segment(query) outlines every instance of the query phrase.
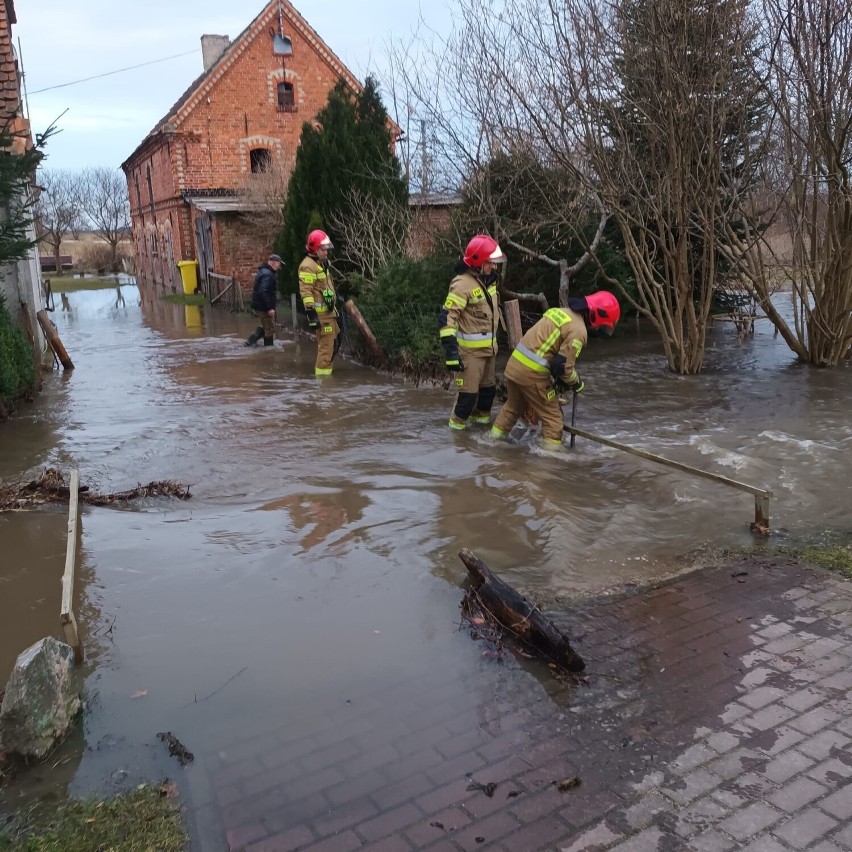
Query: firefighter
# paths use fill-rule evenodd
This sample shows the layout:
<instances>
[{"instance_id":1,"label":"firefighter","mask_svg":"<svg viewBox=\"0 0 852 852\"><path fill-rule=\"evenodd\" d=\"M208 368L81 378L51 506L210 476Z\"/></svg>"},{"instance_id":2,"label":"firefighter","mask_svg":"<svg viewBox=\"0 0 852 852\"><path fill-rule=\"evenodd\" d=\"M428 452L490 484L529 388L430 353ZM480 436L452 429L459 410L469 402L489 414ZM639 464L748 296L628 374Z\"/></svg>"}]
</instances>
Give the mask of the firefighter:
<instances>
[{"instance_id":1,"label":"firefighter","mask_svg":"<svg viewBox=\"0 0 852 852\"><path fill-rule=\"evenodd\" d=\"M261 324L256 329L245 342L245 346L252 347L263 337L264 346L272 346L274 333L278 284L278 272L281 268L283 262L280 256L276 254L271 254L266 262L259 266L254 280L251 301L251 306Z\"/></svg>"},{"instance_id":2,"label":"firefighter","mask_svg":"<svg viewBox=\"0 0 852 852\"><path fill-rule=\"evenodd\" d=\"M307 255L300 264L298 271L300 293L307 316L309 328L317 330L317 354L315 366L315 375L319 377L331 375L336 339L340 331L338 319L337 298L329 270L328 253L333 245L328 235L323 230L313 230L308 234L306 245Z\"/></svg>"},{"instance_id":3,"label":"firefighter","mask_svg":"<svg viewBox=\"0 0 852 852\"><path fill-rule=\"evenodd\" d=\"M448 426L453 430L466 430L468 422L487 425L491 423L491 410L496 393L495 370L497 347L497 328L501 319L497 291L497 266L506 260L496 240L480 233L470 240L450 286L448 295L439 316L440 334L447 369L454 374L454 383L458 394Z\"/></svg>"},{"instance_id":4,"label":"firefighter","mask_svg":"<svg viewBox=\"0 0 852 852\"><path fill-rule=\"evenodd\" d=\"M507 362L505 374L508 396L495 421L490 433L493 438L505 440L519 418L531 409L542 423L542 444L548 448L561 448L564 421L558 394L570 391L581 393L585 386L575 368L575 363L587 341L590 331L611 335L620 317L620 306L615 296L607 291L598 291L582 298L569 298L569 308L552 308L525 334Z\"/></svg>"}]
</instances>

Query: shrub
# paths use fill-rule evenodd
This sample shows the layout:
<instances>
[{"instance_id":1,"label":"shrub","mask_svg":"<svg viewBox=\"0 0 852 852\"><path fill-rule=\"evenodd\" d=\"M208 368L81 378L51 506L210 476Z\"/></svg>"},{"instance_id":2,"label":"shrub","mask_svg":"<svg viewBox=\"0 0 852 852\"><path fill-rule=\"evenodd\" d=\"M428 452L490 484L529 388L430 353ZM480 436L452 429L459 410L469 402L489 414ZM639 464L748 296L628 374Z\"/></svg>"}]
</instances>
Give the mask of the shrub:
<instances>
[{"instance_id":1,"label":"shrub","mask_svg":"<svg viewBox=\"0 0 852 852\"><path fill-rule=\"evenodd\" d=\"M352 282L356 290L361 290L358 300L358 305L379 343L397 363L421 373L443 363L439 339L438 315L446 295L456 260L444 255L432 255L418 260L400 258L383 268L368 288L364 283Z\"/></svg>"},{"instance_id":2,"label":"shrub","mask_svg":"<svg viewBox=\"0 0 852 852\"><path fill-rule=\"evenodd\" d=\"M31 392L35 381L35 375L32 350L22 332L13 322L5 303L5 299L0 293L0 401L9 404Z\"/></svg>"}]
</instances>

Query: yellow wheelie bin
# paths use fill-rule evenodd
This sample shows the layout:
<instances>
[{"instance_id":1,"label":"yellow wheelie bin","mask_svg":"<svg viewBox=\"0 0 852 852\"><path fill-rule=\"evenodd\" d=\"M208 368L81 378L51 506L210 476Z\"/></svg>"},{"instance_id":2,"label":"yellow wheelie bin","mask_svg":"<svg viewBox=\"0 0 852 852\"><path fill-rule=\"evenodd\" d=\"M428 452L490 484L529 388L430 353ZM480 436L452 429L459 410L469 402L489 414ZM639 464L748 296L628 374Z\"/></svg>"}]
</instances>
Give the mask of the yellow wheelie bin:
<instances>
[{"instance_id":1,"label":"yellow wheelie bin","mask_svg":"<svg viewBox=\"0 0 852 852\"><path fill-rule=\"evenodd\" d=\"M182 260L177 263L181 276L184 294L190 295L195 293L198 287L198 276L197 272L198 264L198 260Z\"/></svg>"}]
</instances>

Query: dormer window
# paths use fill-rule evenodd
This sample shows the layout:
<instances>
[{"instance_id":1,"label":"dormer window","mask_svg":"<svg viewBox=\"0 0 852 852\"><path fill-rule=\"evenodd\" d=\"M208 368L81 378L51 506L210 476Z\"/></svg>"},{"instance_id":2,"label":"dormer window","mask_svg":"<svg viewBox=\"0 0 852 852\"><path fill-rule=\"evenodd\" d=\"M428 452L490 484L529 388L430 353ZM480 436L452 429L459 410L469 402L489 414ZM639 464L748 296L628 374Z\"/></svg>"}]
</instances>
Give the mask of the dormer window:
<instances>
[{"instance_id":1,"label":"dormer window","mask_svg":"<svg viewBox=\"0 0 852 852\"><path fill-rule=\"evenodd\" d=\"M296 112L295 93L293 83L284 81L277 84L277 102L278 110L282 112Z\"/></svg>"},{"instance_id":2,"label":"dormer window","mask_svg":"<svg viewBox=\"0 0 852 852\"><path fill-rule=\"evenodd\" d=\"M264 173L270 171L272 166L272 158L271 151L266 148L255 148L250 151L250 168L252 173Z\"/></svg>"}]
</instances>

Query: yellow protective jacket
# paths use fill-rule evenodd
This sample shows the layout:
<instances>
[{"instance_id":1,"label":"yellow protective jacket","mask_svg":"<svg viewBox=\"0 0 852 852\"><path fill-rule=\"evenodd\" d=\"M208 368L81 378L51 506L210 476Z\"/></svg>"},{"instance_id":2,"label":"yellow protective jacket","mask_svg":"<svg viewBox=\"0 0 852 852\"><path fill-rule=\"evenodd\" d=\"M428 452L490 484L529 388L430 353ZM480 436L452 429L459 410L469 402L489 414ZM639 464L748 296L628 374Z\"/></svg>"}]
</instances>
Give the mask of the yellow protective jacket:
<instances>
[{"instance_id":1,"label":"yellow protective jacket","mask_svg":"<svg viewBox=\"0 0 852 852\"><path fill-rule=\"evenodd\" d=\"M562 355L566 360L563 380L568 384L576 382L579 378L575 368L575 363L588 339L587 329L581 316L567 308L552 308L547 310L541 319L528 330L512 353L510 364L513 371L520 365L537 374L550 378L550 365L555 355ZM507 376L511 372L507 365Z\"/></svg>"},{"instance_id":2,"label":"yellow protective jacket","mask_svg":"<svg viewBox=\"0 0 852 852\"><path fill-rule=\"evenodd\" d=\"M298 274L300 295L306 310L314 309L320 319L324 316L338 316L336 301L336 294L330 274L315 258L309 255L305 257L298 267Z\"/></svg>"},{"instance_id":3,"label":"yellow protective jacket","mask_svg":"<svg viewBox=\"0 0 852 852\"><path fill-rule=\"evenodd\" d=\"M441 328L440 335L441 339L452 337L456 339L460 354L490 357L497 354L497 331L500 320L499 301L497 293L496 281L486 287L472 271L467 271L452 280L447 298L444 303L440 317Z\"/></svg>"}]
</instances>

